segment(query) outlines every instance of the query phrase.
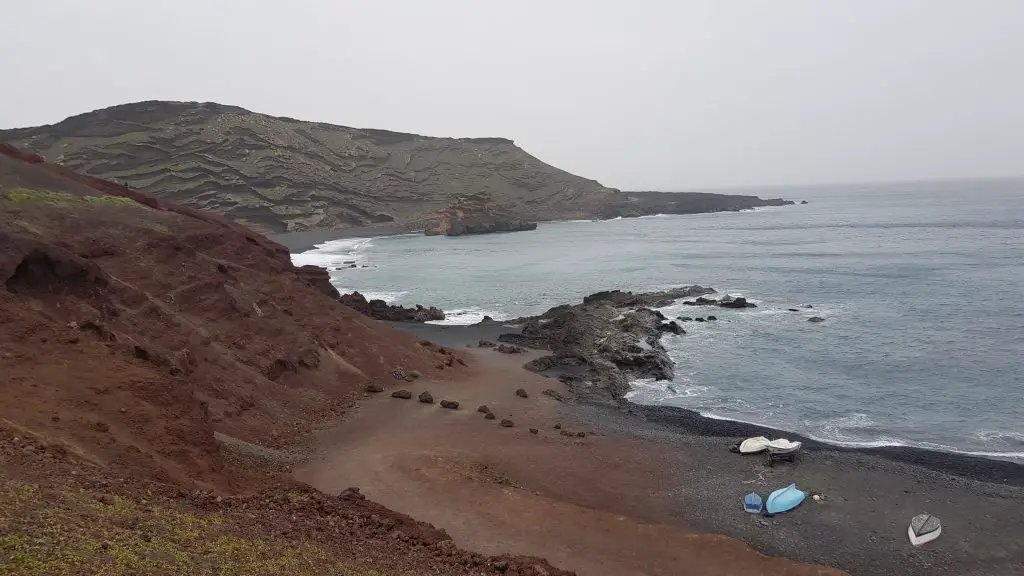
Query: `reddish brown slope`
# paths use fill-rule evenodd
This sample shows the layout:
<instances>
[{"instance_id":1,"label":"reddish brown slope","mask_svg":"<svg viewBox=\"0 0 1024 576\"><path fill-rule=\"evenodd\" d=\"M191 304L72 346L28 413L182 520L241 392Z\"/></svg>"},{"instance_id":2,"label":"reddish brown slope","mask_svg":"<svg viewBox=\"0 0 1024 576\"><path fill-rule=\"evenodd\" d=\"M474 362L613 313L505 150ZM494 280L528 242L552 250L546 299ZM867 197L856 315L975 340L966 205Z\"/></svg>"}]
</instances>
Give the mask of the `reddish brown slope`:
<instances>
[{"instance_id":1,"label":"reddish brown slope","mask_svg":"<svg viewBox=\"0 0 1024 576\"><path fill-rule=\"evenodd\" d=\"M48 190L78 197L108 194L133 198L138 204L123 205L25 200L0 202L0 320L0 373L7 379L0 391L0 418L58 440L100 462L133 467L161 477L227 486L212 434L214 429L242 439L272 445L286 445L317 422L342 410L348 396L374 378L385 379L396 366L428 373L446 367L444 354L347 309L299 276L283 248L225 219L160 202L142 193L43 163L6 146L0 149L0 189Z\"/></svg>"}]
</instances>

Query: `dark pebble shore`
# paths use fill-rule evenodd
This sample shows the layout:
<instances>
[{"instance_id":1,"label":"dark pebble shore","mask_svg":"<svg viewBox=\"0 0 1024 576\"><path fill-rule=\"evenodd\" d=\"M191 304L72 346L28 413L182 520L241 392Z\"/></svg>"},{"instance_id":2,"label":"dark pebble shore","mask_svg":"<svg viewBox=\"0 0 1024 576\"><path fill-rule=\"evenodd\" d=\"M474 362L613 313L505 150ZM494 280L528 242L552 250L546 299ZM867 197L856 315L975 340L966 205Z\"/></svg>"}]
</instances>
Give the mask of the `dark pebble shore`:
<instances>
[{"instance_id":1,"label":"dark pebble shore","mask_svg":"<svg viewBox=\"0 0 1024 576\"><path fill-rule=\"evenodd\" d=\"M651 495L653 500L664 501L668 512L682 524L744 540L765 554L836 567L855 575L1024 575L1024 465L1015 462L909 447L850 448L820 442L795 434L752 424L708 418L686 408L625 404L621 409L570 403L563 408L565 419L615 434L670 446L678 457L665 462L667 481L663 493ZM454 326L393 323L393 327L450 347L474 346L481 340L497 341L497 335L515 331L502 325ZM743 512L742 495L755 490L763 496L793 481L803 490L823 495L819 502L809 497L798 509L769 518ZM803 441L804 445L795 462L782 462L768 468L765 455L745 456L730 452L728 447L744 438L757 435ZM943 520L943 533L937 541L917 549L910 545L906 532L911 516L924 512L935 514Z\"/></svg>"}]
</instances>

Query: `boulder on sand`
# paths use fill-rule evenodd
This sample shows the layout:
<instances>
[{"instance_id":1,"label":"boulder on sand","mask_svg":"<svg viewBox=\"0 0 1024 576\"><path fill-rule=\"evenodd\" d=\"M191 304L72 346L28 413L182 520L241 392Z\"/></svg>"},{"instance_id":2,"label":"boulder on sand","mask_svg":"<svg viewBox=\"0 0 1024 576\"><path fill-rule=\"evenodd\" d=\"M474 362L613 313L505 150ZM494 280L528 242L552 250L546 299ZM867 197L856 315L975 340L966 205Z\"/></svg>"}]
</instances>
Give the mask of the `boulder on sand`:
<instances>
[{"instance_id":1,"label":"boulder on sand","mask_svg":"<svg viewBox=\"0 0 1024 576\"><path fill-rule=\"evenodd\" d=\"M459 407L459 402L455 401L447 400L443 400L439 403L441 407L446 409L457 410Z\"/></svg>"},{"instance_id":2,"label":"boulder on sand","mask_svg":"<svg viewBox=\"0 0 1024 576\"><path fill-rule=\"evenodd\" d=\"M528 398L529 395L525 389L521 388L520 388L515 391L515 395L522 398Z\"/></svg>"},{"instance_id":3,"label":"boulder on sand","mask_svg":"<svg viewBox=\"0 0 1024 576\"><path fill-rule=\"evenodd\" d=\"M484 405L482 405L477 408L478 413L479 412L484 413L486 414L491 412L491 411L488 406Z\"/></svg>"},{"instance_id":4,"label":"boulder on sand","mask_svg":"<svg viewBox=\"0 0 1024 576\"><path fill-rule=\"evenodd\" d=\"M514 425L513 421L509 419L502 419L500 423L501 427L513 427Z\"/></svg>"},{"instance_id":5,"label":"boulder on sand","mask_svg":"<svg viewBox=\"0 0 1024 576\"><path fill-rule=\"evenodd\" d=\"M412 394L410 391L402 389L403 390L398 390L392 393L392 397L402 399L412 399Z\"/></svg>"},{"instance_id":6,"label":"boulder on sand","mask_svg":"<svg viewBox=\"0 0 1024 576\"><path fill-rule=\"evenodd\" d=\"M431 404L434 403L434 399L432 395L431 395L429 391L423 391L418 395L419 402Z\"/></svg>"},{"instance_id":7,"label":"boulder on sand","mask_svg":"<svg viewBox=\"0 0 1024 576\"><path fill-rule=\"evenodd\" d=\"M372 381L367 384L365 390L371 393L379 393L384 391L384 387L379 382Z\"/></svg>"},{"instance_id":8,"label":"boulder on sand","mask_svg":"<svg viewBox=\"0 0 1024 576\"><path fill-rule=\"evenodd\" d=\"M488 420L492 420L496 419L496 415L492 412L486 412L484 418Z\"/></svg>"}]
</instances>

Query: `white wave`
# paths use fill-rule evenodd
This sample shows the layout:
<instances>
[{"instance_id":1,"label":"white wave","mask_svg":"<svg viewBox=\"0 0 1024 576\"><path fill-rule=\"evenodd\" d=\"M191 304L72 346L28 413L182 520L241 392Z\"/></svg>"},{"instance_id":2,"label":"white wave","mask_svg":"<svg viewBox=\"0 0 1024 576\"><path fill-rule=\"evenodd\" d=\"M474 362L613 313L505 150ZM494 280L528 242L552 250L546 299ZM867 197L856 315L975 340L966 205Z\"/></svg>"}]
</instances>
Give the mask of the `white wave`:
<instances>
[{"instance_id":1,"label":"white wave","mask_svg":"<svg viewBox=\"0 0 1024 576\"><path fill-rule=\"evenodd\" d=\"M870 448L905 447L932 450L936 451L989 458L1007 459L1015 461L1024 461L1024 452L998 451L979 451L959 449L945 445L927 442L920 442L884 437L873 440L841 440L834 438L820 436L803 432L794 432L810 439L826 444L849 448ZM771 425L761 422L756 422L723 416L707 412L697 412L702 416L716 420L729 421L769 428L775 428ZM851 421L860 424L864 423L863 415L851 415Z\"/></svg>"},{"instance_id":2,"label":"white wave","mask_svg":"<svg viewBox=\"0 0 1024 576\"><path fill-rule=\"evenodd\" d=\"M710 389L705 386L695 385L688 382L679 382L649 379L638 379L630 382L630 390L626 395L626 399L643 396L658 403L664 403L668 400L701 396Z\"/></svg>"},{"instance_id":3,"label":"white wave","mask_svg":"<svg viewBox=\"0 0 1024 576\"><path fill-rule=\"evenodd\" d=\"M329 270L350 265L352 262L358 265L367 263L367 252L373 245L373 238L356 238L335 240L318 245L314 249L300 253L291 255L293 264L297 266L308 265L314 265L323 267Z\"/></svg>"},{"instance_id":4,"label":"white wave","mask_svg":"<svg viewBox=\"0 0 1024 576\"><path fill-rule=\"evenodd\" d=\"M1008 440L1014 443L1024 443L1024 433L1009 431L979 431L974 434L974 436L979 439L987 442L994 441L1001 441Z\"/></svg>"},{"instance_id":5,"label":"white wave","mask_svg":"<svg viewBox=\"0 0 1024 576\"><path fill-rule=\"evenodd\" d=\"M389 304L393 304L394 303L404 296L408 295L408 291L400 291L396 292L359 292L368 300L382 300ZM352 290L348 290L347 292L352 292Z\"/></svg>"},{"instance_id":6,"label":"white wave","mask_svg":"<svg viewBox=\"0 0 1024 576\"><path fill-rule=\"evenodd\" d=\"M499 312L489 311L476 307L461 309L445 310L446 319L438 321L430 321L429 324L448 325L471 325L481 322L485 316L489 316L495 320L504 320L509 318L508 314L503 314Z\"/></svg>"}]
</instances>

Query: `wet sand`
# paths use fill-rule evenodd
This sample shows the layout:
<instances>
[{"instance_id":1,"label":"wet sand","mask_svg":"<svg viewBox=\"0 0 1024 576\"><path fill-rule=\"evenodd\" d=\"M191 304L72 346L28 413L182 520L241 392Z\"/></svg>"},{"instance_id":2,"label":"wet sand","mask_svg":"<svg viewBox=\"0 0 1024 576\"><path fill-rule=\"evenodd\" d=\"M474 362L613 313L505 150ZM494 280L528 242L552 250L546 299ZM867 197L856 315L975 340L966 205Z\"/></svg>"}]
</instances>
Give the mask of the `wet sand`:
<instances>
[{"instance_id":1,"label":"wet sand","mask_svg":"<svg viewBox=\"0 0 1024 576\"><path fill-rule=\"evenodd\" d=\"M633 408L632 412L560 403L539 393L546 387L561 391L561 383L520 369L528 357L472 349L470 378L457 382L416 383L408 387L415 393L428 386L438 400L449 397L464 403L459 412L383 396L366 401L359 415L320 439L323 458L302 469L299 477L330 493L357 484L375 500L447 529L461 545L489 553L504 550L547 557L555 564L585 574L779 574L828 573L763 558L759 553L837 568L855 575L892 574L1007 575L1024 573L1024 467L1012 463L911 449L848 450L811 442L795 462L767 467L763 456L744 457L727 451L732 442L756 432L779 435L769 429L704 418L688 410ZM791 482L824 496L820 503L809 499L795 511L769 518L743 513L742 495L753 490L764 495ZM496 337L502 328L410 325L401 327L454 348ZM943 519L943 536L918 550L907 542L906 527L912 515L926 511ZM505 429L474 411L482 402L517 425ZM553 424L588 434L583 438L562 436ZM527 400L512 395L519 385L531 392Z\"/></svg>"}]
</instances>

